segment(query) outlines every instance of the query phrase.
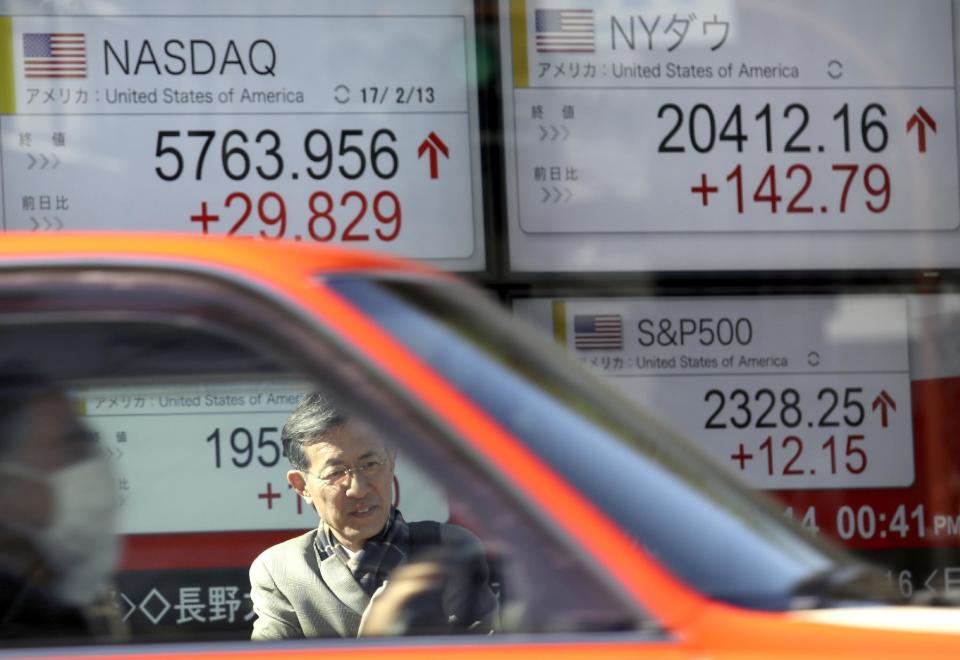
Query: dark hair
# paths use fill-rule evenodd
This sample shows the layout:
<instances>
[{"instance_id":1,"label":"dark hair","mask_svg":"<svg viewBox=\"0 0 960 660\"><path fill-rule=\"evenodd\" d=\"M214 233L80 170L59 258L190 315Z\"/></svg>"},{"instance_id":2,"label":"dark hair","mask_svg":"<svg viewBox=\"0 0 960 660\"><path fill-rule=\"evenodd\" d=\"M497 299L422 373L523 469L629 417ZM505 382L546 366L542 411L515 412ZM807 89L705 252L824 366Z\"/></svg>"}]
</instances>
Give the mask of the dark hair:
<instances>
[{"instance_id":1,"label":"dark hair","mask_svg":"<svg viewBox=\"0 0 960 660\"><path fill-rule=\"evenodd\" d=\"M284 454L295 469L307 470L309 467L304 448L320 441L332 430L344 424L347 420L320 392L312 392L303 397L282 428L281 437Z\"/></svg>"},{"instance_id":2,"label":"dark hair","mask_svg":"<svg viewBox=\"0 0 960 660\"><path fill-rule=\"evenodd\" d=\"M25 435L24 423L27 406L33 399L50 394L59 394L60 390L55 381L28 365L19 361L8 361L0 364L0 457L14 450Z\"/></svg>"}]
</instances>

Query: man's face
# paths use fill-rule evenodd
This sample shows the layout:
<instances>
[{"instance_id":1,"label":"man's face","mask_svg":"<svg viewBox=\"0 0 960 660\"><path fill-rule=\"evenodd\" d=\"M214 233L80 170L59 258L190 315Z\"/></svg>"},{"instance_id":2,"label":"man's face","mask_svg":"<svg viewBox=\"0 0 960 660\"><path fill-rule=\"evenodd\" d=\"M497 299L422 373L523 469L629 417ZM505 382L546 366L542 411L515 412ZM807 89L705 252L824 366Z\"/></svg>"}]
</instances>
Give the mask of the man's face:
<instances>
[{"instance_id":1,"label":"man's face","mask_svg":"<svg viewBox=\"0 0 960 660\"><path fill-rule=\"evenodd\" d=\"M324 435L322 440L304 448L309 468L307 475L295 469L288 472L288 482L314 505L320 517L343 545L352 550L360 550L366 541L375 536L384 528L390 513L395 454L389 451L381 440L359 423L350 421ZM349 468L375 460L386 460L382 467L357 474L351 473L344 478L343 483L331 484L318 477L338 469Z\"/></svg>"}]
</instances>

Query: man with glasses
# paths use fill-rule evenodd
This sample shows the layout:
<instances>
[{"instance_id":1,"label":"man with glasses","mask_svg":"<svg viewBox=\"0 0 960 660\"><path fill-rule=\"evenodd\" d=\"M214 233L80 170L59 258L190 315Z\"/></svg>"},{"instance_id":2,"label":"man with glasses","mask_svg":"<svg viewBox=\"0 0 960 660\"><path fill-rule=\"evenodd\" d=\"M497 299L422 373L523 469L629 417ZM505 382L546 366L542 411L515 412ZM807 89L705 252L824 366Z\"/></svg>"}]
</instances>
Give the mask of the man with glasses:
<instances>
[{"instance_id":1,"label":"man with glasses","mask_svg":"<svg viewBox=\"0 0 960 660\"><path fill-rule=\"evenodd\" d=\"M286 477L292 487L321 517L318 528L267 549L251 564L251 597L256 615L252 639L263 639L466 631L486 633L495 629L498 605L489 584L483 548L476 536L459 526L428 522L407 523L391 502L396 450L359 421L344 417L316 392L305 397L283 427L281 437L285 453L292 465Z\"/></svg>"}]
</instances>

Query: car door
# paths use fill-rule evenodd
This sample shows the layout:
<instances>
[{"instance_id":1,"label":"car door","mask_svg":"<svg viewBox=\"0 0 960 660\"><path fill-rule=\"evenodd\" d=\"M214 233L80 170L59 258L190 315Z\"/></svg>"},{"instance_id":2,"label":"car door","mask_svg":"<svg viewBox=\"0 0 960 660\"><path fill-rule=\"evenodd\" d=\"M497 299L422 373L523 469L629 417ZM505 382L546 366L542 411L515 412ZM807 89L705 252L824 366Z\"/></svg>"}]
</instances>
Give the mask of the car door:
<instances>
[{"instance_id":1,"label":"car door","mask_svg":"<svg viewBox=\"0 0 960 660\"><path fill-rule=\"evenodd\" d=\"M303 652L364 650L388 657L414 646L421 652L448 653L452 644L486 654L538 655L561 641L586 654L629 648L667 657L683 650L677 638L636 602L589 552L551 522L551 517L504 473L460 437L441 398L398 385L387 366L378 363L351 341L370 335L369 318L350 328L340 308L328 319L316 311L334 298L319 296L300 308L235 270L227 277L211 265L195 270L158 261L149 268L60 263L56 268L20 268L0 273L0 380L10 390L9 446L0 445L0 468L7 469L2 504L4 547L17 548L2 555L4 573L38 608L54 608L62 617L37 622L12 598L3 604L8 646L95 646L134 643L124 653L150 652L146 642L173 643L173 653L200 651L262 652L263 646L237 644L249 639L253 618L247 569L264 549L317 527L318 513L289 487L279 431L300 398L307 392L322 391L345 413L394 443L399 450L392 501L409 520L429 519L465 528L479 539L501 615L493 636L392 637L385 640L325 638L289 646ZM97 456L101 470L81 481L71 499L104 501L88 555L75 548L73 569L43 542L42 530L64 510L54 485L88 456ZM65 432L41 434L34 418L16 413L33 400L37 382L70 403L60 411ZM37 463L26 450L49 437L51 461ZM34 499L48 502L32 520L21 514ZM28 555L43 575L25 569L21 555ZM411 360L398 345L396 360Z\"/></svg>"}]
</instances>

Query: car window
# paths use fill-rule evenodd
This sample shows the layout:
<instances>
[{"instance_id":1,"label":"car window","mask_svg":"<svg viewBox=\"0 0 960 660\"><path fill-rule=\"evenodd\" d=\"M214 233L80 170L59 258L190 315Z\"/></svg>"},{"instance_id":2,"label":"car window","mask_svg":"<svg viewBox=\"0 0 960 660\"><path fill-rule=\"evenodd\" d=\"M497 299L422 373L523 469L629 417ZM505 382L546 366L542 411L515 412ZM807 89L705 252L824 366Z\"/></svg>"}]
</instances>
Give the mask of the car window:
<instances>
[{"instance_id":1,"label":"car window","mask_svg":"<svg viewBox=\"0 0 960 660\"><path fill-rule=\"evenodd\" d=\"M6 585L0 600L0 636L12 645L249 640L259 619L263 639L272 639L274 617L284 618L250 571L255 558L312 533L309 553L324 553L316 531L339 514L325 496L345 483L358 488L384 467L365 453L355 460L308 466L314 497L310 502L292 488L286 473L293 468L281 439L281 430L305 395L317 392L367 440L397 453L383 491L383 512L398 510L410 533L410 567L430 567L434 592L467 623L483 622L489 630L458 628L455 619L433 620L430 589L404 600L385 590L364 631L371 634L584 632L602 630L657 630L657 624L591 568L585 558L495 475L477 465L456 440L374 378L359 375L356 364L344 352L295 351L275 334L285 323L275 310L230 305L245 297L175 279L162 286L130 283L115 287L30 284L31 293L0 283L0 451L0 576ZM295 601L299 581L321 573L284 560L278 588ZM297 623L304 637L340 638L344 631L305 618ZM380 501L366 494L359 501L373 511ZM396 571L389 579L402 586L405 575ZM417 521L441 523L436 529Z\"/></svg>"},{"instance_id":2,"label":"car window","mask_svg":"<svg viewBox=\"0 0 960 660\"><path fill-rule=\"evenodd\" d=\"M662 427L631 413L633 406L602 386L583 389L578 373L538 347L536 335L525 338L506 331L497 309L467 303L455 286L432 286L401 281L380 283L344 278L331 281L332 287L373 317L548 460L550 464L611 513L650 552L698 590L733 604L764 609L787 609L809 603L806 585L823 574L849 572L862 576L853 558L808 536L765 501L748 494L741 485L717 473L697 451ZM855 598L872 601L891 599L892 593L881 577L873 576L845 593ZM705 553L697 539L710 538L713 551Z\"/></svg>"}]
</instances>

